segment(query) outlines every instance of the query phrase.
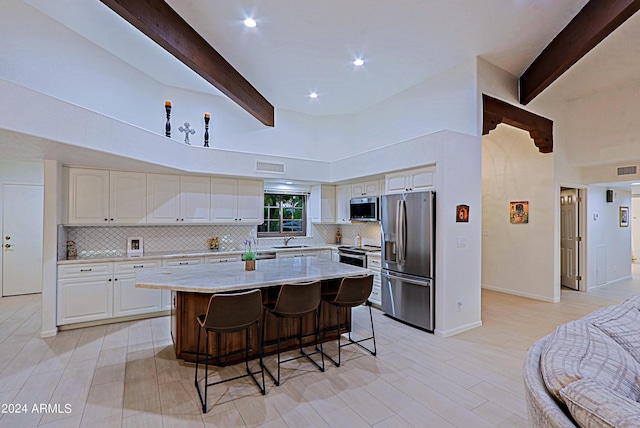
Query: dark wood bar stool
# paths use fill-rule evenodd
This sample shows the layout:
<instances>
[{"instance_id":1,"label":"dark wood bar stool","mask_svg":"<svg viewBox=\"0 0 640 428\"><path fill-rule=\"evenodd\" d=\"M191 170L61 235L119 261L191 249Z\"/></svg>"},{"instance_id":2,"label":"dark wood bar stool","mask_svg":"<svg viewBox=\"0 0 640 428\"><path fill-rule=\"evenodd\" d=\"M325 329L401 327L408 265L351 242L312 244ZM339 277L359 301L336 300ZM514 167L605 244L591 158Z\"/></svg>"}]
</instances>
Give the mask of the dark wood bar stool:
<instances>
[{"instance_id":1,"label":"dark wood bar stool","mask_svg":"<svg viewBox=\"0 0 640 428\"><path fill-rule=\"evenodd\" d=\"M266 365L262 365L276 385L280 386L280 367L282 363L302 358L306 358L317 367L320 371L324 372L324 354L322 351L322 344L320 328L320 315L319 308L321 301L321 283L317 281L281 285L276 302L272 305L266 304L264 308L263 330L265 328L267 312L271 314L276 318L277 324L277 358L278 362L277 379L271 372ZM299 349L301 355L283 360L280 359L281 344L281 318L298 318L300 331L298 335ZM302 322L303 316L316 311L315 346L316 351L307 353L304 352L302 344ZM320 354L321 358L321 365L310 357L315 354Z\"/></svg>"},{"instance_id":2,"label":"dark wood bar stool","mask_svg":"<svg viewBox=\"0 0 640 428\"><path fill-rule=\"evenodd\" d=\"M262 357L262 343L260 323L260 318L262 310L262 299L261 291L257 289L250 291L232 294L215 294L211 296L206 314L196 317L199 324L196 359L195 378L195 384L201 402L203 413L207 413L207 387L241 378L251 376L263 395L266 393ZM222 333L235 332L245 330L246 341L245 346L245 358L246 374L208 384L209 362L214 358L209 353L209 333L218 333L217 350L217 362L219 366L220 358L227 355L220 356L220 339ZM249 328L256 323L258 335L260 366L260 371L251 371L249 367ZM202 393L198 379L198 365L205 363L204 394ZM200 337L203 330L205 334L205 351L204 360L200 362ZM256 377L257 373L263 375L261 384Z\"/></svg>"},{"instance_id":3,"label":"dark wood bar stool","mask_svg":"<svg viewBox=\"0 0 640 428\"><path fill-rule=\"evenodd\" d=\"M322 301L335 306L338 320L338 361L325 354L338 368L341 363L341 348L350 345L355 344L375 356L377 351L376 348L375 335L372 316L371 303L368 299L371 293L373 285L373 275L368 274L366 275L351 277L345 277L341 281L337 294L323 297ZM371 336L358 340L353 340L349 330L348 337L349 343L341 344L340 323L340 308L351 308L356 307L365 303L369 308L369 312L371 324ZM359 343L368 340L373 340L373 350L366 347Z\"/></svg>"}]
</instances>

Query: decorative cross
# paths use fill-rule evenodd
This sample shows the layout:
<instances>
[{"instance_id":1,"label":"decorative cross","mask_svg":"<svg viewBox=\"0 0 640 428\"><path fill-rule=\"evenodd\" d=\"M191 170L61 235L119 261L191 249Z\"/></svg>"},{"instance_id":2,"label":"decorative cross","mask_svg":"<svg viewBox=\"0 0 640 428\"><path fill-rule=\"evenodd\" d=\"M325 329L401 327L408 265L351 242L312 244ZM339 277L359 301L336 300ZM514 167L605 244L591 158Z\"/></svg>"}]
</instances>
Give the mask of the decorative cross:
<instances>
[{"instance_id":1,"label":"decorative cross","mask_svg":"<svg viewBox=\"0 0 640 428\"><path fill-rule=\"evenodd\" d=\"M185 134L185 141L184 139L185 144L186 144L190 145L189 138L190 133L191 135L195 134L196 131L194 129L190 129L190 123L185 121L184 126L185 127L181 126L178 128L180 132L184 132Z\"/></svg>"}]
</instances>

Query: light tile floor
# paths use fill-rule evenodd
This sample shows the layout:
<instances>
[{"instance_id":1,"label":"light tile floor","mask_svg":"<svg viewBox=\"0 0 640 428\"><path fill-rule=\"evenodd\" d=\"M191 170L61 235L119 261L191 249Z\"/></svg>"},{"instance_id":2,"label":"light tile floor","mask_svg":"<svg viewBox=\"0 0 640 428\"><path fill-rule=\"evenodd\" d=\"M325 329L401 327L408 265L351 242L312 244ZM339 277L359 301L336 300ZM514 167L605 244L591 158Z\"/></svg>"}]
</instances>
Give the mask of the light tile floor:
<instances>
[{"instance_id":1,"label":"light tile floor","mask_svg":"<svg viewBox=\"0 0 640 428\"><path fill-rule=\"evenodd\" d=\"M615 303L640 290L640 280L627 280L596 289L586 293L563 290L561 303L552 304L489 291L482 291L482 327L444 339L401 324L373 310L379 356L373 357L352 346L343 349L344 364L339 369L329 364L325 373L320 373L302 360L289 363L283 373L283 383L279 388L267 381L267 395L263 397L249 378L209 389L209 413L202 415L193 381L193 366L175 359L169 333L169 318L165 317L65 331L52 338L40 339L40 295L0 298L0 406L0 427L228 427L260 426L269 427L527 427L521 368L526 350L534 341L552 331L560 324L587 314L597 308ZM363 306L354 311L356 331L368 328L368 314ZM33 405L49 405L48 411L34 411ZM26 413L16 413L15 405L26 406ZM225 368L225 374L238 373L238 367ZM275 365L270 357L267 364Z\"/></svg>"}]
</instances>

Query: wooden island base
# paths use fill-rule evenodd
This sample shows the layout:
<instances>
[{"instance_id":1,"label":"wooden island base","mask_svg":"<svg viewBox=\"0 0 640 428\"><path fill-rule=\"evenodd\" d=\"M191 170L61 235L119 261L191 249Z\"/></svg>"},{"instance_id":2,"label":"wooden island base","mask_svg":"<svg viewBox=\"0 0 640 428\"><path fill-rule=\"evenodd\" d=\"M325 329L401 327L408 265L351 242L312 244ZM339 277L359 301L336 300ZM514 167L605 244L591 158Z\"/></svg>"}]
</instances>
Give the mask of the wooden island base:
<instances>
[{"instance_id":1,"label":"wooden island base","mask_svg":"<svg viewBox=\"0 0 640 428\"><path fill-rule=\"evenodd\" d=\"M195 362L198 336L200 330L196 317L206 313L211 294L176 291L172 291L171 330L177 358L190 362ZM230 365L244 361L245 332L239 332L220 335L220 346L218 351L218 334L210 334L209 343L209 354L213 356L229 354L233 355L220 360L220 365ZM323 333L322 341L332 341L337 339L337 319L335 307L325 304L321 304L321 326ZM281 348L284 351L298 348L299 319L281 319ZM263 355L271 355L277 352L277 339L276 320L273 316L267 314ZM303 346L314 344L315 324L315 312L302 319ZM346 308L341 308L340 321L340 333L350 332L351 322L351 310ZM250 346L249 353L250 358L258 358L258 335L255 327L251 327L249 335ZM276 301L280 286L262 287L262 295L263 303ZM336 294L340 280L326 280L322 282L322 296ZM201 343L201 352L204 352L204 335L202 332Z\"/></svg>"}]
</instances>

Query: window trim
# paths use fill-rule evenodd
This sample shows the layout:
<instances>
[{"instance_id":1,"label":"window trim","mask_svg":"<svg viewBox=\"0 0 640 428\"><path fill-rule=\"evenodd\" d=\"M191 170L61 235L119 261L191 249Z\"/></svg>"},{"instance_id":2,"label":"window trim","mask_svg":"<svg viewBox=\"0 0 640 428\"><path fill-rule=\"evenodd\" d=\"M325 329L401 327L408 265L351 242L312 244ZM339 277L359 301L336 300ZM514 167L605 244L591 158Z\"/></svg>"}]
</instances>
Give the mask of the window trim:
<instances>
[{"instance_id":1,"label":"window trim","mask_svg":"<svg viewBox=\"0 0 640 428\"><path fill-rule=\"evenodd\" d=\"M280 232L260 232L259 230L260 226L264 225L269 220L266 215L262 225L258 225L257 232L257 238L269 238L286 237L290 236L295 237L307 236L307 224L308 194L300 192L300 193L285 192L269 191L265 191L264 196L266 200L267 195L275 195L279 197L281 202L283 197L289 197L294 196L301 197L303 201L302 212L302 230L300 231L285 232L281 230ZM282 230L282 225L286 219L284 219L282 215L283 208L281 203L279 207L280 213L280 227ZM263 200L263 210L268 209Z\"/></svg>"}]
</instances>

